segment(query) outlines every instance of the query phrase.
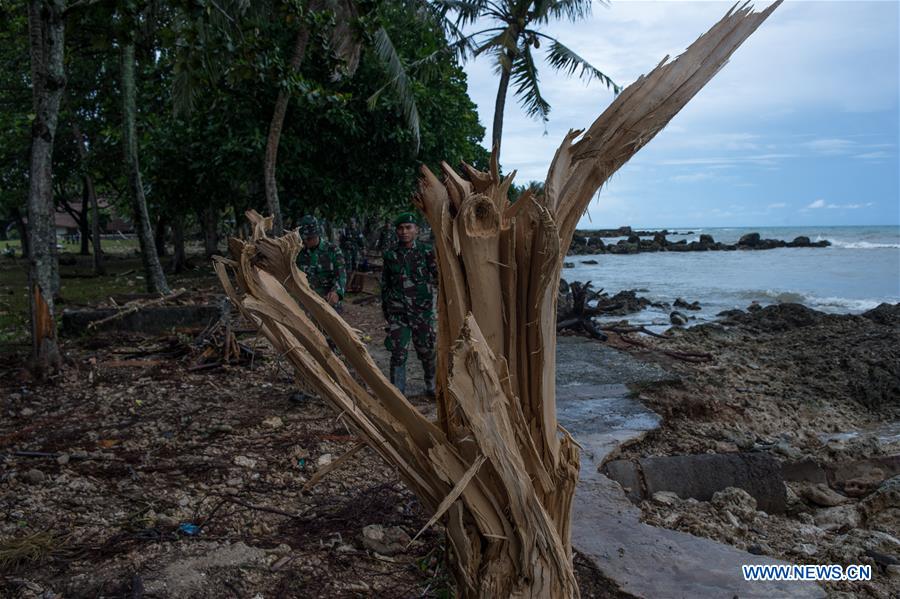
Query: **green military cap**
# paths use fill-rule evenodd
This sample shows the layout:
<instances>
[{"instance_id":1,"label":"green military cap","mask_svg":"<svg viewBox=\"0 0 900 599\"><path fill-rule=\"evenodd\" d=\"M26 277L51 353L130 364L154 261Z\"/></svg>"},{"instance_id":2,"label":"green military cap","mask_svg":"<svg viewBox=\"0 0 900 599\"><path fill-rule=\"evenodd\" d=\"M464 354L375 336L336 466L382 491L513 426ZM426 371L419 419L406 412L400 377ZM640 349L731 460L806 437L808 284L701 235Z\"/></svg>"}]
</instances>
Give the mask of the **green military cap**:
<instances>
[{"instance_id":1,"label":"green military cap","mask_svg":"<svg viewBox=\"0 0 900 599\"><path fill-rule=\"evenodd\" d=\"M415 214L411 212L405 212L400 214L394 219L393 224L396 227L407 223L418 224Z\"/></svg>"},{"instance_id":2,"label":"green military cap","mask_svg":"<svg viewBox=\"0 0 900 599\"><path fill-rule=\"evenodd\" d=\"M321 229L319 223L315 217L311 215L306 215L301 220L299 224L299 231L301 236L305 238L319 236L321 233Z\"/></svg>"}]
</instances>

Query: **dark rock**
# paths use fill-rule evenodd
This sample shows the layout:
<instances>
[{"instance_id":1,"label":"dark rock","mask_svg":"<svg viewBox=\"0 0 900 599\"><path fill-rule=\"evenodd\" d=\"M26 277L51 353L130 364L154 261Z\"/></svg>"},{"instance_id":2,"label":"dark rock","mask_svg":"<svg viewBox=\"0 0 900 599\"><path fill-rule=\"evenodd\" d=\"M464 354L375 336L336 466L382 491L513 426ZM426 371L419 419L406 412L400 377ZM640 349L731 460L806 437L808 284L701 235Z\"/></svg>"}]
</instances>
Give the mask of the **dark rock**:
<instances>
[{"instance_id":1,"label":"dark rock","mask_svg":"<svg viewBox=\"0 0 900 599\"><path fill-rule=\"evenodd\" d=\"M582 264L587 265L597 265L600 263L596 260L590 259L592 260L585 260L581 262Z\"/></svg>"},{"instance_id":2,"label":"dark rock","mask_svg":"<svg viewBox=\"0 0 900 599\"><path fill-rule=\"evenodd\" d=\"M677 311L673 311L670 315L670 321L672 325L679 326L683 326L687 324L688 318L683 314Z\"/></svg>"},{"instance_id":3,"label":"dark rock","mask_svg":"<svg viewBox=\"0 0 900 599\"><path fill-rule=\"evenodd\" d=\"M809 237L803 236L797 236L794 240L787 244L790 247L808 247L811 245Z\"/></svg>"},{"instance_id":4,"label":"dark rock","mask_svg":"<svg viewBox=\"0 0 900 599\"><path fill-rule=\"evenodd\" d=\"M878 306L862 314L862 316L878 324L889 326L900 326L900 303L894 304L883 303Z\"/></svg>"},{"instance_id":5,"label":"dark rock","mask_svg":"<svg viewBox=\"0 0 900 599\"><path fill-rule=\"evenodd\" d=\"M737 246L743 246L754 247L758 245L760 241L760 237L759 233L750 233L742 236L738 242Z\"/></svg>"},{"instance_id":6,"label":"dark rock","mask_svg":"<svg viewBox=\"0 0 900 599\"><path fill-rule=\"evenodd\" d=\"M694 311L698 311L702 309L698 301L696 301L689 303L680 297L675 300L674 305L675 307Z\"/></svg>"},{"instance_id":7,"label":"dark rock","mask_svg":"<svg viewBox=\"0 0 900 599\"><path fill-rule=\"evenodd\" d=\"M824 314L806 307L801 304L791 303L783 303L770 305L763 308L757 304L749 305L747 314L736 310L730 317L731 320L751 329L769 333L775 333L818 324L822 321Z\"/></svg>"},{"instance_id":8,"label":"dark rock","mask_svg":"<svg viewBox=\"0 0 900 599\"><path fill-rule=\"evenodd\" d=\"M684 499L693 498L703 501L710 501L716 493L730 487L742 489L755 499L760 509L772 513L784 513L786 505L786 489L781 476L781 469L778 461L770 456L760 453L731 453L727 454L707 454L641 458L636 461L626 460L613 460L602 467L605 475L630 489L627 496L634 501L639 501L661 491L672 491Z\"/></svg>"},{"instance_id":9,"label":"dark rock","mask_svg":"<svg viewBox=\"0 0 900 599\"><path fill-rule=\"evenodd\" d=\"M699 243L707 245L713 245L716 243L714 239L711 235L707 234L701 234L699 239Z\"/></svg>"},{"instance_id":10,"label":"dark rock","mask_svg":"<svg viewBox=\"0 0 900 599\"><path fill-rule=\"evenodd\" d=\"M627 240L627 243L632 244L640 244L641 242L641 238L637 235L630 235Z\"/></svg>"},{"instance_id":11,"label":"dark rock","mask_svg":"<svg viewBox=\"0 0 900 599\"><path fill-rule=\"evenodd\" d=\"M654 243L655 243L662 247L666 247L668 244L665 233L659 232L654 235L653 239Z\"/></svg>"},{"instance_id":12,"label":"dark rock","mask_svg":"<svg viewBox=\"0 0 900 599\"><path fill-rule=\"evenodd\" d=\"M574 268L575 264L574 262L564 262L563 264L563 268Z\"/></svg>"}]
</instances>

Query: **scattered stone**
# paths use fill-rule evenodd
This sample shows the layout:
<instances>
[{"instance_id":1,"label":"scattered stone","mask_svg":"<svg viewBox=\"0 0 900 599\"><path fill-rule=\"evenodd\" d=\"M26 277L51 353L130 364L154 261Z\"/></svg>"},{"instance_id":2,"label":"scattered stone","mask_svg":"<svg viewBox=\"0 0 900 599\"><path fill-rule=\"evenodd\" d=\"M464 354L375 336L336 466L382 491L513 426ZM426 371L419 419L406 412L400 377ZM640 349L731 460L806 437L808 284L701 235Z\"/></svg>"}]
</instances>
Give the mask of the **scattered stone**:
<instances>
[{"instance_id":1,"label":"scattered stone","mask_svg":"<svg viewBox=\"0 0 900 599\"><path fill-rule=\"evenodd\" d=\"M827 531L847 530L860 527L861 517L859 511L855 505L840 505L816 511L814 518L815 524Z\"/></svg>"},{"instance_id":2,"label":"scattered stone","mask_svg":"<svg viewBox=\"0 0 900 599\"><path fill-rule=\"evenodd\" d=\"M56 460L59 465L63 465L63 466L68 464L70 460L70 455L66 453L61 453L57 458Z\"/></svg>"},{"instance_id":3,"label":"scattered stone","mask_svg":"<svg viewBox=\"0 0 900 599\"><path fill-rule=\"evenodd\" d=\"M370 585L364 582L358 582L354 583L350 583L347 585L347 589L352 591L363 592L369 592L371 589Z\"/></svg>"},{"instance_id":4,"label":"scattered stone","mask_svg":"<svg viewBox=\"0 0 900 599\"><path fill-rule=\"evenodd\" d=\"M43 483L46 479L46 475L40 470L32 468L34 469L30 469L23 474L23 480L29 484L38 485Z\"/></svg>"},{"instance_id":5,"label":"scattered stone","mask_svg":"<svg viewBox=\"0 0 900 599\"><path fill-rule=\"evenodd\" d=\"M403 552L410 542L410 537L401 527L387 527L377 524L372 524L363 528L362 533L362 540L363 546L377 553L388 556Z\"/></svg>"},{"instance_id":6,"label":"scattered stone","mask_svg":"<svg viewBox=\"0 0 900 599\"><path fill-rule=\"evenodd\" d=\"M793 553L810 557L815 556L818 552L818 548L815 544L809 543L797 543L791 550Z\"/></svg>"},{"instance_id":7,"label":"scattered stone","mask_svg":"<svg viewBox=\"0 0 900 599\"><path fill-rule=\"evenodd\" d=\"M278 429L284 426L283 420L278 416L272 416L261 421L263 425L273 429Z\"/></svg>"},{"instance_id":8,"label":"scattered stone","mask_svg":"<svg viewBox=\"0 0 900 599\"><path fill-rule=\"evenodd\" d=\"M799 496L811 503L825 507L832 507L844 504L853 500L835 491L826 485L821 483L809 484L801 484L797 485L796 491Z\"/></svg>"},{"instance_id":9,"label":"scattered stone","mask_svg":"<svg viewBox=\"0 0 900 599\"><path fill-rule=\"evenodd\" d=\"M20 412L20 416L23 417L28 417L32 416L35 412L33 409L29 408L25 407L27 408L23 408Z\"/></svg>"},{"instance_id":10,"label":"scattered stone","mask_svg":"<svg viewBox=\"0 0 900 599\"><path fill-rule=\"evenodd\" d=\"M680 500L677 494L667 491L660 491L655 493L654 493L652 497L654 501L663 505L671 506L672 505L676 505Z\"/></svg>"},{"instance_id":11,"label":"scattered stone","mask_svg":"<svg viewBox=\"0 0 900 599\"><path fill-rule=\"evenodd\" d=\"M871 528L895 535L900 531L900 476L896 476L883 482L877 490L861 501L860 508L866 518L867 525Z\"/></svg>"},{"instance_id":12,"label":"scattered stone","mask_svg":"<svg viewBox=\"0 0 900 599\"><path fill-rule=\"evenodd\" d=\"M251 469L256 467L257 461L254 459L242 455L238 455L232 460L235 465Z\"/></svg>"},{"instance_id":13,"label":"scattered stone","mask_svg":"<svg viewBox=\"0 0 900 599\"><path fill-rule=\"evenodd\" d=\"M319 456L316 461L317 466L320 468L331 464L333 460L333 456L329 453L326 453Z\"/></svg>"},{"instance_id":14,"label":"scattered stone","mask_svg":"<svg viewBox=\"0 0 900 599\"><path fill-rule=\"evenodd\" d=\"M752 520L755 514L757 507L757 502L751 495L744 490L736 487L729 487L713 494L710 503L718 509L724 510L737 516L743 520Z\"/></svg>"}]
</instances>

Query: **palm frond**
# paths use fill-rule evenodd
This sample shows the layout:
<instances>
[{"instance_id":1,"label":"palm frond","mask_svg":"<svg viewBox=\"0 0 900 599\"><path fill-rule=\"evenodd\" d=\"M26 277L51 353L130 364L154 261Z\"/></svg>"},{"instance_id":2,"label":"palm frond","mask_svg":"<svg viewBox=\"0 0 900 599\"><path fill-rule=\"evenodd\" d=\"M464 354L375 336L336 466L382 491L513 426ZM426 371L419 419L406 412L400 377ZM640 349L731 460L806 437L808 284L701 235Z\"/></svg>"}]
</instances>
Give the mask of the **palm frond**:
<instances>
[{"instance_id":1,"label":"palm frond","mask_svg":"<svg viewBox=\"0 0 900 599\"><path fill-rule=\"evenodd\" d=\"M435 0L431 3L441 11L444 17L451 13L455 15L455 21L458 26L465 26L471 24L478 20L487 8L490 3L483 0Z\"/></svg>"},{"instance_id":2,"label":"palm frond","mask_svg":"<svg viewBox=\"0 0 900 599\"><path fill-rule=\"evenodd\" d=\"M531 50L527 45L515 58L512 63L511 78L516 87L515 92L518 97L523 108L529 117L537 117L546 122L550 111L550 105L541 94L539 86L539 78Z\"/></svg>"},{"instance_id":3,"label":"palm frond","mask_svg":"<svg viewBox=\"0 0 900 599\"><path fill-rule=\"evenodd\" d=\"M593 79L597 79L617 94L621 92L622 88L613 82L612 79L567 47L555 39L543 34L537 34L551 41L550 47L547 54L547 59L552 67L569 75L575 74L580 69L578 76L588 82Z\"/></svg>"},{"instance_id":4,"label":"palm frond","mask_svg":"<svg viewBox=\"0 0 900 599\"><path fill-rule=\"evenodd\" d=\"M412 88L411 82L393 43L385 29L381 27L374 33L374 49L389 77L389 82L385 85L395 93L401 104L404 119L408 128L414 135L416 153L420 149L420 119ZM372 95L377 97L381 90Z\"/></svg>"},{"instance_id":5,"label":"palm frond","mask_svg":"<svg viewBox=\"0 0 900 599\"><path fill-rule=\"evenodd\" d=\"M565 18L573 23L591 16L592 8L592 0L554 0L550 3L548 14L554 18Z\"/></svg>"},{"instance_id":6,"label":"palm frond","mask_svg":"<svg viewBox=\"0 0 900 599\"><path fill-rule=\"evenodd\" d=\"M515 54L517 50L517 38L511 25L499 31L501 32L481 42L476 43L472 55L476 57L486 52L495 52L506 51Z\"/></svg>"}]
</instances>

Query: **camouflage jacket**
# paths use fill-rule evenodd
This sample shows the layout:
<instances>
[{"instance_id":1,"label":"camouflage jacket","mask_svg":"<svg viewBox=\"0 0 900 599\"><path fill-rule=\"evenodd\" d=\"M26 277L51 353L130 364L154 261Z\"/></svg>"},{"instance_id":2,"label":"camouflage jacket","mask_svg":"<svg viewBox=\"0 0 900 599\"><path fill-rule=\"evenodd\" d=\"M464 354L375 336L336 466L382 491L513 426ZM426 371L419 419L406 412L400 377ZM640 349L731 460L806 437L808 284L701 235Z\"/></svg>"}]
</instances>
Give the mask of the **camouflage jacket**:
<instances>
[{"instance_id":1,"label":"camouflage jacket","mask_svg":"<svg viewBox=\"0 0 900 599\"><path fill-rule=\"evenodd\" d=\"M433 306L433 291L437 278L437 270L434 253L432 247L416 240L411 248L407 248L398 244L383 253L383 265L381 288L382 308L385 315L403 313L419 313L430 311Z\"/></svg>"},{"instance_id":2,"label":"camouflage jacket","mask_svg":"<svg viewBox=\"0 0 900 599\"><path fill-rule=\"evenodd\" d=\"M341 299L345 295L347 276L344 256L338 247L324 239L320 239L319 245L312 249L303 247L298 255L297 261L300 268L307 276L310 286L320 295L324 297L331 291L335 291Z\"/></svg>"},{"instance_id":3,"label":"camouflage jacket","mask_svg":"<svg viewBox=\"0 0 900 599\"><path fill-rule=\"evenodd\" d=\"M365 249L365 239L363 235L359 230L351 228L347 228L341 236L340 243L341 248L343 251L354 250L361 251Z\"/></svg>"}]
</instances>

